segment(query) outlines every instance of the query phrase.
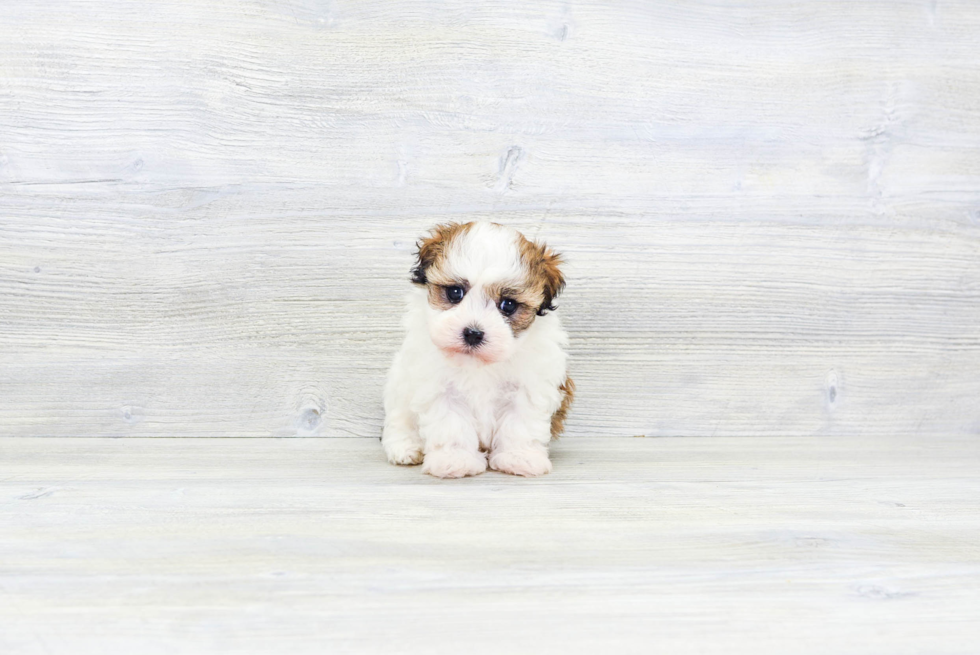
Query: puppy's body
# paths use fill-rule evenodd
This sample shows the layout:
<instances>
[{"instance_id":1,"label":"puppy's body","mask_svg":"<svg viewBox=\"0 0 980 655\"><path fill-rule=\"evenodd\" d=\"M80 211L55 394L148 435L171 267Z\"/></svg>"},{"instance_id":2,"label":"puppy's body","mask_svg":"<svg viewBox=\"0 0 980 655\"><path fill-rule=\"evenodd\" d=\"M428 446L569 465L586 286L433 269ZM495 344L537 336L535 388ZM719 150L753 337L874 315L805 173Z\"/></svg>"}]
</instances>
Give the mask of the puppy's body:
<instances>
[{"instance_id":1,"label":"puppy's body","mask_svg":"<svg viewBox=\"0 0 980 655\"><path fill-rule=\"evenodd\" d=\"M503 472L531 476L550 472L547 444L560 430L574 388L566 373L566 336L550 304L563 285L556 254L531 242L512 229L488 223L440 226L422 244L404 324L407 335L391 367L385 391L385 421L383 442L389 461L398 464L423 464L423 471L439 477L459 477L481 473L489 466Z\"/></svg>"}]
</instances>

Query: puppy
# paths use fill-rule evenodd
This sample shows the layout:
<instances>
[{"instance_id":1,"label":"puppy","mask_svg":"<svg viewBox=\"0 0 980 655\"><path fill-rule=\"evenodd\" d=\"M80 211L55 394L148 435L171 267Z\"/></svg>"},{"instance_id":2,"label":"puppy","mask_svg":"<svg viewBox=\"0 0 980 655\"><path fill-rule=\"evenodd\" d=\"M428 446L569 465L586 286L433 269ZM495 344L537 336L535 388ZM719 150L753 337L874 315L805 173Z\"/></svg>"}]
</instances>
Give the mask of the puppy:
<instances>
[{"instance_id":1,"label":"puppy","mask_svg":"<svg viewBox=\"0 0 980 655\"><path fill-rule=\"evenodd\" d=\"M422 471L442 479L481 474L489 467L497 471L524 476L539 476L552 471L547 444L561 433L575 387L566 372L566 337L552 303L564 286L560 256L545 246L529 240L512 228L485 222L438 225L419 244L404 324L407 334L390 370L385 389L385 418L382 440L388 460L394 464L423 464Z\"/></svg>"}]
</instances>

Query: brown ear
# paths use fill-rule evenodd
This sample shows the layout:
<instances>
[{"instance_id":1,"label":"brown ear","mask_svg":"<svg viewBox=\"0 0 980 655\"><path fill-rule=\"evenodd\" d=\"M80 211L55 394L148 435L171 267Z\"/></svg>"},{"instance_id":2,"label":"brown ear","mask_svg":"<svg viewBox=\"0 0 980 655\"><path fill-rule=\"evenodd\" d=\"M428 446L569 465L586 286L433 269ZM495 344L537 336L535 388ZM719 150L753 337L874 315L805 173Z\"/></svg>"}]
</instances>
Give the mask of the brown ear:
<instances>
[{"instance_id":1,"label":"brown ear","mask_svg":"<svg viewBox=\"0 0 980 655\"><path fill-rule=\"evenodd\" d=\"M562 257L546 246L539 246L541 257L539 274L544 282L544 299L536 314L542 316L548 311L552 311L556 309L552 301L560 294L565 285L565 279L559 267L563 262Z\"/></svg>"},{"instance_id":2,"label":"brown ear","mask_svg":"<svg viewBox=\"0 0 980 655\"><path fill-rule=\"evenodd\" d=\"M429 235L417 241L416 265L412 270L412 282L424 286L427 282L426 272L444 253L452 238L462 231L468 228L470 224L449 223L436 226L430 230Z\"/></svg>"}]
</instances>

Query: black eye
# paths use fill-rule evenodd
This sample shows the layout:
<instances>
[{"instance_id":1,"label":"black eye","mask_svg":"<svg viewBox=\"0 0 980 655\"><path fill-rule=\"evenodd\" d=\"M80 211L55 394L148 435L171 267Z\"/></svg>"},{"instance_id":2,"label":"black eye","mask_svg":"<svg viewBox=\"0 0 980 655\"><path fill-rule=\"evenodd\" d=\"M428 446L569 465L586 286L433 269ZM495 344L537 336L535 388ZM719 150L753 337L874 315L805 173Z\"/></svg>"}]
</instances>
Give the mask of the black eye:
<instances>
[{"instance_id":1,"label":"black eye","mask_svg":"<svg viewBox=\"0 0 980 655\"><path fill-rule=\"evenodd\" d=\"M518 303L514 300L507 298L503 298L500 302L498 306L501 313L506 316L510 316L514 314L518 307Z\"/></svg>"},{"instance_id":2,"label":"black eye","mask_svg":"<svg viewBox=\"0 0 980 655\"><path fill-rule=\"evenodd\" d=\"M458 304L463 299L465 292L463 288L459 286L451 286L446 288L445 292L448 301L453 304Z\"/></svg>"}]
</instances>

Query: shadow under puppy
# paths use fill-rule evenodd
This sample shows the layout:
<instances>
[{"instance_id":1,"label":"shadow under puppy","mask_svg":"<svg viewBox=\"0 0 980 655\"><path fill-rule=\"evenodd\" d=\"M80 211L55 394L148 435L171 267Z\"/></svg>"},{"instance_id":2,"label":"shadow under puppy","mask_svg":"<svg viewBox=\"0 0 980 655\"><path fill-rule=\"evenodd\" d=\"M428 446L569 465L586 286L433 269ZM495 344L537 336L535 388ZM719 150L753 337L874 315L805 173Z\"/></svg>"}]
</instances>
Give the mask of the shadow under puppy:
<instances>
[{"instance_id":1,"label":"shadow under puppy","mask_svg":"<svg viewBox=\"0 0 980 655\"><path fill-rule=\"evenodd\" d=\"M385 419L382 440L388 460L394 464L423 464L423 472L447 479L479 474L489 468L526 477L550 473L548 442L559 435L575 389L566 371L568 340L552 303L564 286L560 256L511 228L487 222L439 225L420 241L404 325L407 334L389 372L385 392Z\"/></svg>"}]
</instances>

